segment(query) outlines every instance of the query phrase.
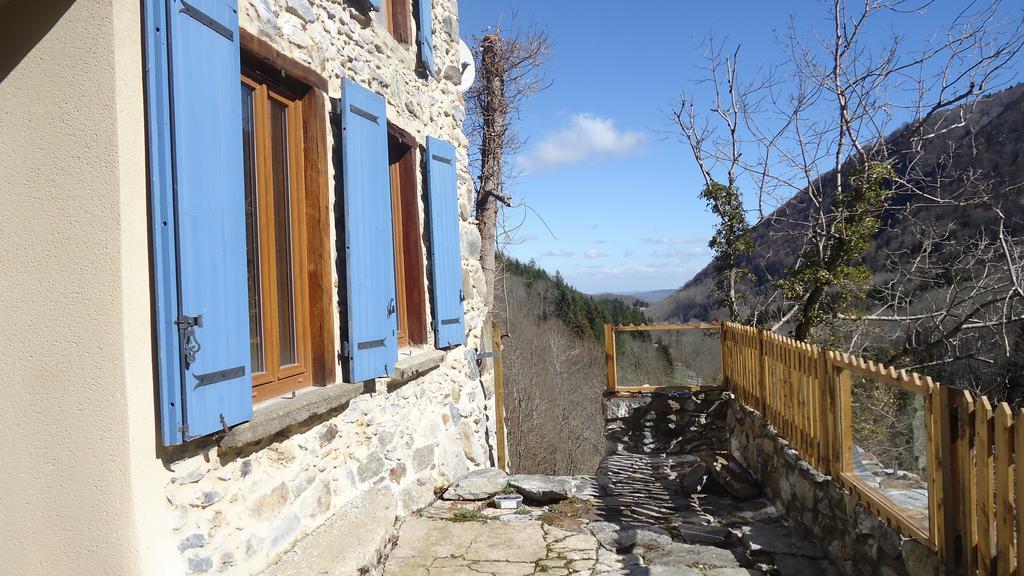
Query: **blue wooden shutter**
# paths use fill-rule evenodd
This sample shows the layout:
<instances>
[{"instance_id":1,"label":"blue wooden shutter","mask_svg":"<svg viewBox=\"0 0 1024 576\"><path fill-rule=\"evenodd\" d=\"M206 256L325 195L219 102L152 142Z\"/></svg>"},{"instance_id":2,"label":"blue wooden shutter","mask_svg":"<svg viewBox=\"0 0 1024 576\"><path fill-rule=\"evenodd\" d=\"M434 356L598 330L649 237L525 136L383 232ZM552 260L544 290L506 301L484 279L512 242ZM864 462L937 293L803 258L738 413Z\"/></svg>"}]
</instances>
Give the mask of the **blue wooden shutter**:
<instances>
[{"instance_id":1,"label":"blue wooden shutter","mask_svg":"<svg viewBox=\"0 0 1024 576\"><path fill-rule=\"evenodd\" d=\"M436 72L435 67L433 44L432 0L418 0L418 41L421 59L428 73L433 76Z\"/></svg>"},{"instance_id":2,"label":"blue wooden shutter","mask_svg":"<svg viewBox=\"0 0 1024 576\"><path fill-rule=\"evenodd\" d=\"M443 348L462 344L465 340L462 281L461 242L457 188L455 149L451 143L427 137L427 156L431 261L434 306L433 312L436 346Z\"/></svg>"},{"instance_id":3,"label":"blue wooden shutter","mask_svg":"<svg viewBox=\"0 0 1024 576\"><path fill-rule=\"evenodd\" d=\"M177 444L249 420L252 415L246 273L245 221L241 139L240 57L237 6L234 0L146 0L147 106L149 126L156 292L156 310L162 434L165 445Z\"/></svg>"},{"instance_id":4,"label":"blue wooden shutter","mask_svg":"<svg viewBox=\"0 0 1024 576\"><path fill-rule=\"evenodd\" d=\"M341 120L343 133L341 146L343 177L345 244L347 273L346 283L349 338L347 344L351 381L358 382L390 374L397 359L397 311L392 223L392 214L385 98L347 79L343 88Z\"/></svg>"}]
</instances>

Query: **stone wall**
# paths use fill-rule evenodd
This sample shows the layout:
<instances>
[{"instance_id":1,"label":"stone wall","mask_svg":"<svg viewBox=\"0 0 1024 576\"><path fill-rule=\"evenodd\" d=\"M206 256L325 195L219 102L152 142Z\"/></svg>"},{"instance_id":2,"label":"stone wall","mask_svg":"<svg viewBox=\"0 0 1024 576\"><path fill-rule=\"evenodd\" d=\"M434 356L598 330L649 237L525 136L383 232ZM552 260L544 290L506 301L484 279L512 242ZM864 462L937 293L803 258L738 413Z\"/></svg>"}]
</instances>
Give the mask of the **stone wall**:
<instances>
[{"instance_id":1,"label":"stone wall","mask_svg":"<svg viewBox=\"0 0 1024 576\"><path fill-rule=\"evenodd\" d=\"M658 456L653 462L667 469L658 479L686 492L690 489L687 468L696 459L685 455L729 452L765 498L791 523L814 540L839 572L847 576L941 576L946 574L936 554L915 539L903 537L832 479L819 473L796 453L758 413L740 405L730 393L706 392L691 395L687 393L605 397L607 454L637 454ZM608 457L598 472L598 481L609 493L616 457Z\"/></svg>"},{"instance_id":2,"label":"stone wall","mask_svg":"<svg viewBox=\"0 0 1024 576\"><path fill-rule=\"evenodd\" d=\"M470 469L491 464L486 426L488 408L481 382L467 378L468 367L462 354L453 350L439 369L390 393L386 391L359 396L338 414L318 417L287 430L261 444L233 451L214 449L174 463L164 492L175 518L173 538L191 573L218 571L231 574L254 574L277 560L299 540L341 509L353 514L352 505L364 491L383 489L386 498L373 501L379 515L404 516L433 502L436 491ZM366 558L372 558L375 551L391 534L367 534L344 545L355 548L367 547Z\"/></svg>"},{"instance_id":3,"label":"stone wall","mask_svg":"<svg viewBox=\"0 0 1024 576\"><path fill-rule=\"evenodd\" d=\"M492 465L494 445L492 379L479 374L475 354L481 346L485 311L481 298L485 288L479 260L480 238L471 216L472 187L468 165L468 142L461 129L466 116L463 98L456 89L458 42L457 6L454 0L433 0L436 76L427 75L418 61L416 43L401 45L385 29L381 14L368 11L363 0L239 0L241 25L287 56L310 67L328 80L328 98L333 104L341 95L342 79L349 78L386 97L388 120L424 144L428 135L452 142L457 149L467 344L446 353L439 367L405 384L383 380L367 384L364 393L257 442L226 450L211 443L168 458L164 493L173 521L171 538L187 573L255 574L272 565L304 538L341 511L346 518L370 515L380 520L353 527L378 526L336 545L345 547L357 561L351 568L376 573L381 552L391 538L394 521L433 502L436 491L470 469ZM336 122L328 135L328 149L336 149ZM336 191L331 187L329 203L333 223ZM328 182L336 182L334 162L328 164ZM429 266L428 247L424 245L424 260ZM334 252L336 232L332 231L331 248Z\"/></svg>"},{"instance_id":4,"label":"stone wall","mask_svg":"<svg viewBox=\"0 0 1024 576\"><path fill-rule=\"evenodd\" d=\"M903 537L829 477L821 474L801 458L758 413L733 401L728 408L728 426L731 451L763 485L767 495L779 509L813 535L839 570L849 576L883 575L888 576L936 576L945 573L935 553L914 539Z\"/></svg>"},{"instance_id":5,"label":"stone wall","mask_svg":"<svg viewBox=\"0 0 1024 576\"><path fill-rule=\"evenodd\" d=\"M604 399L606 455L627 452L637 454L697 454L703 452L725 450L728 444L725 427L725 412L728 402L721 392L692 394L688 393L627 396L608 396Z\"/></svg>"}]
</instances>

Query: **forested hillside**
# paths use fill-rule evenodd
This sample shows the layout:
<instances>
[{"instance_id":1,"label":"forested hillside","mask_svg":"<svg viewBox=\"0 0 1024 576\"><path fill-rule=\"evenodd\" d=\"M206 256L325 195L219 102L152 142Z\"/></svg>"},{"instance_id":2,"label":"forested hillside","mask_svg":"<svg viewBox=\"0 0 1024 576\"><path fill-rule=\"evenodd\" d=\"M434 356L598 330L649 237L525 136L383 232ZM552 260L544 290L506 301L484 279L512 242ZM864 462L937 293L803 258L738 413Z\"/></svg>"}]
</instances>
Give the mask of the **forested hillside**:
<instances>
[{"instance_id":1,"label":"forested hillside","mask_svg":"<svg viewBox=\"0 0 1024 576\"><path fill-rule=\"evenodd\" d=\"M602 401L605 384L603 329L605 323L619 324L642 323L647 321L642 311L619 300L597 300L574 289L557 272L553 277L532 262L524 263L502 256L497 282L496 317L503 334L507 424L509 439L509 463L514 472L524 473L565 474L593 473L604 451ZM649 359L656 364L660 361L652 353Z\"/></svg>"},{"instance_id":2,"label":"forested hillside","mask_svg":"<svg viewBox=\"0 0 1024 576\"><path fill-rule=\"evenodd\" d=\"M619 299L598 299L582 293L566 283L558 271L553 277L531 260L525 264L513 258L502 257L501 264L506 277L518 279L527 287L543 295L539 318L543 320L554 318L560 320L575 336L584 337L603 338L603 326L608 323L615 324L643 323L647 317L636 305L632 305Z\"/></svg>"},{"instance_id":3,"label":"forested hillside","mask_svg":"<svg viewBox=\"0 0 1024 576\"><path fill-rule=\"evenodd\" d=\"M603 325L607 324L641 324L649 321L641 309L617 298L599 299L586 295L571 287L557 272L552 276L532 262L526 263L501 256L497 285L496 316L503 335L503 355L510 468L517 473L592 474L604 453L602 399L606 384ZM717 331L694 330L682 332L620 332L616 338L619 384L625 386L664 386L686 384L714 384L719 380L721 359Z\"/></svg>"},{"instance_id":4,"label":"forested hillside","mask_svg":"<svg viewBox=\"0 0 1024 576\"><path fill-rule=\"evenodd\" d=\"M1023 84L991 96L968 109L962 125L949 130L929 144L927 154L920 158L902 138L900 131L889 138L894 148L907 151L900 159L905 164L912 160L931 165L914 167L924 174L935 176L935 197L950 196L962 182L942 182L941 173L960 172L968 165L973 173L985 175L989 185L998 189L992 201L974 203L968 206L927 203L898 194L892 197L881 228L876 235L872 246L863 254L863 261L877 274L884 274L893 263L891 258L895 253L904 259L896 263L905 267L914 254L915 240L904 225L911 215L936 230L949 229L954 238L966 238L983 229L990 229L997 223L992 204L998 205L1014 226L1022 226L1024 219L1024 92ZM750 230L755 249L745 263L755 271L753 288L764 287L791 265L800 253L801 245L793 243L795 223L810 222L807 213L815 209L804 192L791 198ZM656 320L708 320L720 313L720 307L710 292L718 277L714 264L709 264L676 292L650 308L647 313ZM832 173L825 173L818 180L826 183L834 179ZM900 171L906 172L910 167L904 165Z\"/></svg>"},{"instance_id":5,"label":"forested hillside","mask_svg":"<svg viewBox=\"0 0 1024 576\"><path fill-rule=\"evenodd\" d=\"M674 294L677 291L673 289L660 290L618 293L600 293L591 295L596 299L601 300L619 299L629 305L641 308L647 308Z\"/></svg>"},{"instance_id":6,"label":"forested hillside","mask_svg":"<svg viewBox=\"0 0 1024 576\"><path fill-rule=\"evenodd\" d=\"M893 176L882 184L894 190L877 219L881 224L856 264L864 264L870 276L865 294L852 304L855 312L821 327L817 340L901 365L923 369L943 381L1013 399L1020 391L1014 392L1008 364L1024 347L1020 327L1014 318L1021 299L1015 293L1015 271L1019 271L1019 238L1024 232L1024 85L1017 86L925 120L933 137L922 142L908 137L909 127L899 129L882 143ZM806 190L793 196L750 229L752 251L740 262L748 272L738 287L751 321L786 331L784 280L805 252L816 212L835 202L834 173L825 173L814 182L822 202L812 202ZM720 297L715 291L721 272L713 262L673 295L646 310L654 320L708 320L725 316ZM854 169L849 161L842 172Z\"/></svg>"}]
</instances>

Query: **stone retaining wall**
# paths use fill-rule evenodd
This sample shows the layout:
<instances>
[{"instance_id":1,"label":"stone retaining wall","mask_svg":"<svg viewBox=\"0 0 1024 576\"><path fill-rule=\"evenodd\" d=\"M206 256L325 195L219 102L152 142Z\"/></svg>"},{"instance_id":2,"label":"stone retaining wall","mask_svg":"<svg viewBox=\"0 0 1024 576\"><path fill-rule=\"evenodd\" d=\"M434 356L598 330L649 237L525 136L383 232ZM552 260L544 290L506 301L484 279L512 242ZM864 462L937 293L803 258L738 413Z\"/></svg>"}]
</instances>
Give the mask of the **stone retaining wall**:
<instances>
[{"instance_id":1,"label":"stone retaining wall","mask_svg":"<svg viewBox=\"0 0 1024 576\"><path fill-rule=\"evenodd\" d=\"M728 444L724 423L727 402L721 391L696 394L621 396L606 397L604 402L606 455L624 452L643 454L655 453L669 455L684 453L693 454L705 451L725 450Z\"/></svg>"},{"instance_id":2,"label":"stone retaining wall","mask_svg":"<svg viewBox=\"0 0 1024 576\"><path fill-rule=\"evenodd\" d=\"M480 381L467 378L466 361L461 349L451 352L440 368L390 393L384 390L356 397L341 413L322 415L288 429L259 444L234 451L216 448L171 464L165 494L174 518L172 537L189 573L255 574L279 559L299 540L339 512L389 517L391 522L364 524L382 533L364 533L343 544L366 560L368 569L392 534L394 520L431 504L437 491L470 469L491 465L486 415L492 408ZM381 495L371 502L374 510L359 510L365 493L372 491Z\"/></svg>"},{"instance_id":3,"label":"stone retaining wall","mask_svg":"<svg viewBox=\"0 0 1024 576\"><path fill-rule=\"evenodd\" d=\"M938 576L946 573L934 552L914 539L903 537L829 477L821 474L800 457L760 414L733 401L728 408L728 422L730 450L764 486L766 494L779 509L813 535L839 570L850 576Z\"/></svg>"}]
</instances>

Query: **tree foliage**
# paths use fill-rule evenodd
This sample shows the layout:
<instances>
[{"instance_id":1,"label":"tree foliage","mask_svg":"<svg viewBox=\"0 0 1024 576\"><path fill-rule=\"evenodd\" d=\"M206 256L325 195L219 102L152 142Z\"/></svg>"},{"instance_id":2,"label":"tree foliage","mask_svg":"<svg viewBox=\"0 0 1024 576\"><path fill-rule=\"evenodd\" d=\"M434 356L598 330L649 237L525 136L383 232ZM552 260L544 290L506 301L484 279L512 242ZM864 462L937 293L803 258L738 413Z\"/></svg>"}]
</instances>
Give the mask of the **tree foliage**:
<instances>
[{"instance_id":1,"label":"tree foliage","mask_svg":"<svg viewBox=\"0 0 1024 576\"><path fill-rule=\"evenodd\" d=\"M716 290L718 296L731 314L733 320L741 320L738 313L740 294L735 288L739 280L750 273L745 264L747 257L753 249L753 243L750 237L750 228L738 186L725 185L714 180L710 180L701 191L700 196L717 219L713 236L709 243L714 255L714 267L719 274Z\"/></svg>"},{"instance_id":2,"label":"tree foliage","mask_svg":"<svg viewBox=\"0 0 1024 576\"><path fill-rule=\"evenodd\" d=\"M861 260L861 256L870 246L881 225L879 215L892 195L889 183L896 174L886 162L873 161L851 171L848 185L837 192L830 216L829 227L831 231L818 242L808 244L793 267L789 269L779 284L788 297L795 300L804 299L796 320L795 335L799 340L806 340L813 329L828 320L851 312L851 304L863 296L870 284L873 272Z\"/></svg>"}]
</instances>

